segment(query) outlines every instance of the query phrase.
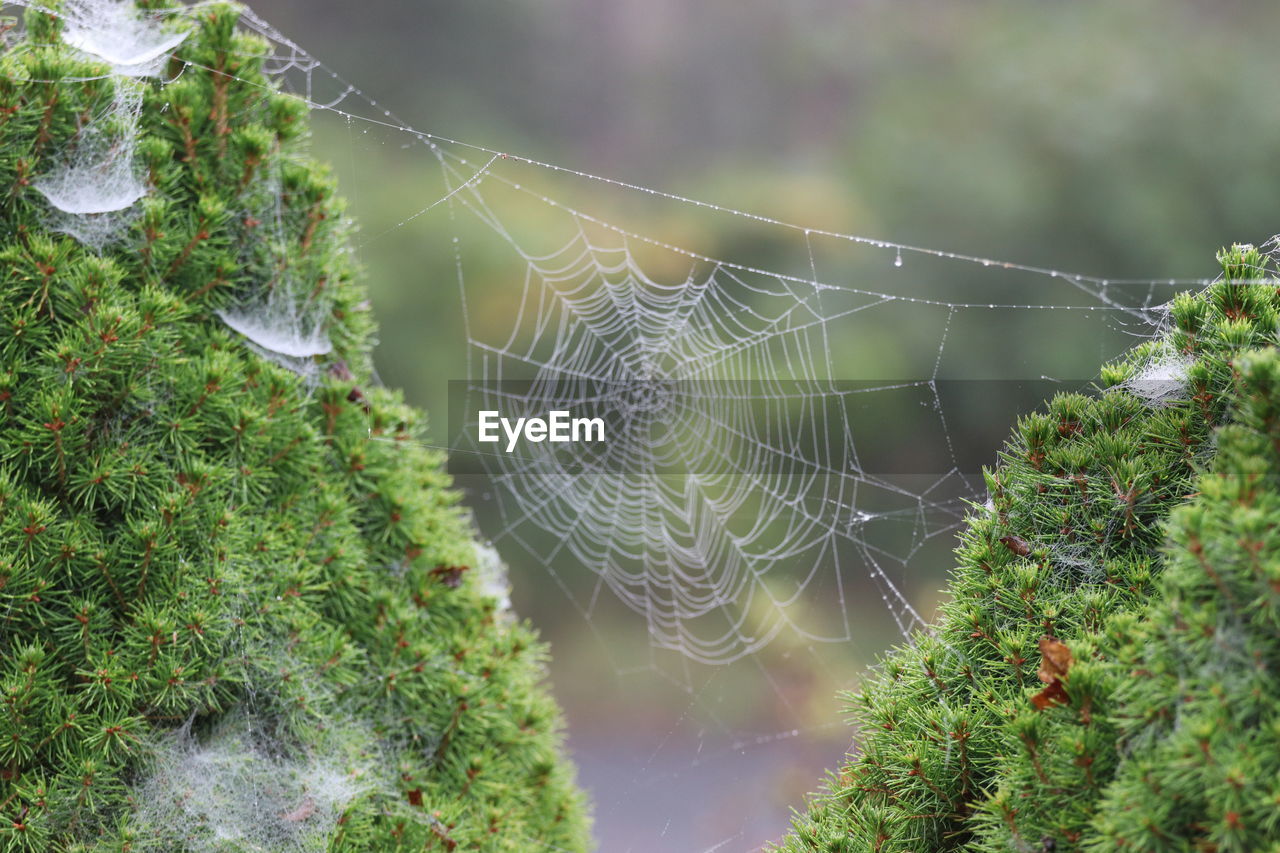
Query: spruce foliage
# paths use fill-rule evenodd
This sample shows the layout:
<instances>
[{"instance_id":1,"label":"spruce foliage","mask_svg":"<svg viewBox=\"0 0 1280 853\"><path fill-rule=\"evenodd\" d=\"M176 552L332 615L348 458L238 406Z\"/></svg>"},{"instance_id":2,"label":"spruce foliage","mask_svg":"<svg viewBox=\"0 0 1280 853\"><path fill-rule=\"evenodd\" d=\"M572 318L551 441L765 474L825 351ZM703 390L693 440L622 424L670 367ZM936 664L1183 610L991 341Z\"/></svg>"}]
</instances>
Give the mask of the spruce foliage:
<instances>
[{"instance_id":1,"label":"spruce foliage","mask_svg":"<svg viewBox=\"0 0 1280 853\"><path fill-rule=\"evenodd\" d=\"M1220 255L1225 277L1202 293L1173 300L1168 332L1103 369L1097 396L1061 395L1018 423L987 482L992 504L969 518L943 608L933 629L893 652L850 700L860 731L856 752L800 817L782 847L791 851L1066 851L1070 850L1233 851L1274 849L1280 837L1277 815L1277 665L1275 541L1268 531L1277 518L1277 335L1280 293L1268 277L1267 259L1251 246L1236 246ZM1184 394L1155 393L1141 382L1161 362L1185 370Z\"/></svg>"},{"instance_id":2,"label":"spruce foliage","mask_svg":"<svg viewBox=\"0 0 1280 853\"><path fill-rule=\"evenodd\" d=\"M235 6L148 1L139 24L186 36L157 79L128 77L89 51L68 47L66 5L27 11L23 37L8 32L0 65L0 431L0 850L580 850L587 844L584 805L560 746L561 716L544 687L544 649L529 628L502 612L477 575L485 562L437 455L414 442L420 415L371 380L371 318L347 251L348 224L327 173L305 156L306 105L277 91L261 67L264 45L238 31ZM133 156L146 194L127 211L58 211L41 181L87 150L96 133L116 140L104 157ZM293 323L316 317L324 348L275 347L233 330L231 318L293 305Z\"/></svg>"},{"instance_id":3,"label":"spruce foliage","mask_svg":"<svg viewBox=\"0 0 1280 853\"><path fill-rule=\"evenodd\" d=\"M1280 850L1280 584L1280 542L1274 530L1280 515L1280 352L1271 349L1250 353L1236 361L1239 405L1235 423L1218 433L1218 449L1212 468L1197 480L1195 499L1175 511L1168 526L1169 540L1159 599L1142 621L1119 618L1112 629L1118 649L1112 695L1126 756L1097 805L1097 816L1082 841L1087 850L1212 850L1227 853Z\"/></svg>"}]
</instances>

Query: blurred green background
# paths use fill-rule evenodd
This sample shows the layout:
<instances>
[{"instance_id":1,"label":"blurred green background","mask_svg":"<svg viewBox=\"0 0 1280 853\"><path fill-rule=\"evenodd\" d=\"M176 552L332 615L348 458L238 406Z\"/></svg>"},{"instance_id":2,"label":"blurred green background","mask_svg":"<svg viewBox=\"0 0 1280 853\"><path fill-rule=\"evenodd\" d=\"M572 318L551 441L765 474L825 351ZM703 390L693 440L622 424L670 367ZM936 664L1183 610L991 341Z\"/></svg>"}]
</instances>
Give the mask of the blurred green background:
<instances>
[{"instance_id":1,"label":"blurred green background","mask_svg":"<svg viewBox=\"0 0 1280 853\"><path fill-rule=\"evenodd\" d=\"M1276 232L1280 166L1279 52L1280 6L1261 2L1150 0L892 0L473 0L449 3L396 0L259 0L257 12L416 129L808 226L1117 279L1197 278L1214 275L1213 252L1232 241L1262 242ZM602 850L752 850L785 830L787 814L850 744L835 692L856 685L858 674L899 635L872 586L848 594L853 640L820 648L792 638L730 668L699 669L647 646L643 621L608 601L585 619L569 603L581 566L548 567L499 541L511 568L515 605L552 641L554 688L570 720L570 742L595 803ZM361 230L356 241L382 331L377 363L381 378L433 413L432 441L444 444L446 382L467 377L467 348L451 238L460 233L472 327L500 333L523 265L487 230L444 204L405 222L446 192L437 160L425 146L394 128L317 113L314 148L333 165ZM892 255L804 235L503 161L501 174L623 226L715 257L807 277L811 255L826 280L955 301L1091 304L1090 298L1054 278L996 273L980 265L906 258L902 272L891 272ZM1012 311L956 316L942 371L951 378L1092 378L1098 367L1151 328L1109 317L1086 321L1063 312ZM934 369L945 315L921 309L845 336L837 327L840 378L920 378ZM895 578L925 613L935 605L953 543L943 536L915 556ZM1009 424L1003 401L979 395L955 411L951 429ZM1121 286L1112 295L1128 303L1163 302L1174 288ZM546 217L547 243L562 244L565 222ZM655 255L653 270L677 278L688 271ZM349 98L338 107L380 119L380 112ZM464 484L483 515L484 484ZM529 210L511 212L536 232L541 221ZM446 144L477 167L488 157Z\"/></svg>"}]
</instances>

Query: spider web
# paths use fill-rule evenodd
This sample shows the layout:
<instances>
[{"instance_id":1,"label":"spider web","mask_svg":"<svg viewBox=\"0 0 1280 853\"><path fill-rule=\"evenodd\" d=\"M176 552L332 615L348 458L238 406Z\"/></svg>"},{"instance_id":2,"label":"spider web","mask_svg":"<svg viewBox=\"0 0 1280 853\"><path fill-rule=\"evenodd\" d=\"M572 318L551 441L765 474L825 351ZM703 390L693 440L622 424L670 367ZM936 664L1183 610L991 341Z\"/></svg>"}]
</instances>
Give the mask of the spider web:
<instances>
[{"instance_id":1,"label":"spider web","mask_svg":"<svg viewBox=\"0 0 1280 853\"><path fill-rule=\"evenodd\" d=\"M987 498L977 465L994 462L993 432L965 437L979 415L1002 437L1016 411L984 413L978 375L1007 382L1011 370L1038 381L1026 399L1044 397L1046 375L1091 377L1099 361L1164 328L1164 305L1175 290L1207 284L1203 279L1147 281L1109 279L802 226L415 130L247 9L243 25L267 41L266 69L278 84L345 128L362 160L409 148L434 166L417 195L422 204L362 241L362 250L405 233L448 244L468 372L449 396L451 463L476 512L478 525L519 575L514 591L549 578L598 643L599 662L582 670L669 689L662 734L592 787L602 824L638 809L644 814L641 849L667 848L669 829L680 803L663 794L722 782L727 766L739 812L717 825L707 851L753 849L780 828L746 808L772 767L754 757L846 737L834 697L816 714L796 699L795 674L815 672L843 685L882 648L880 617L905 641L929 625L928 585L939 586L956 530ZM518 418L562 410L599 412L611 436L599 445L523 444L517 453L476 441L475 414L483 409ZM652 226L666 217L707 221L683 231L697 236L728 220L748 249L726 258ZM260 338L299 339L298 318L265 307L236 316ZM557 690L578 679L583 651L556 646ZM752 261L751 240L784 245L788 267L769 270ZM1028 342L1047 339L1098 343L1074 360ZM962 354L994 339L1006 339L995 362L967 362ZM839 758L824 748L818 750L805 789ZM764 718L743 713L744 696L782 709ZM534 619L553 639L564 614L542 614ZM1176 384L1177 365L1153 370L1154 381ZM326 350L309 325L304 355ZM477 286L477 280L506 282L501 292Z\"/></svg>"},{"instance_id":2,"label":"spider web","mask_svg":"<svg viewBox=\"0 0 1280 853\"><path fill-rule=\"evenodd\" d=\"M601 246L582 229L553 255L530 256L512 244L528 267L510 332L502 341L469 335L473 355L472 410L494 410L532 417L548 411L601 411L618 432L600 452L537 443L521 454L488 452L471 442L500 494L501 525L490 533L496 540L513 539L547 565L580 564L596 576L583 612L587 617L604 588L645 618L651 641L704 664L720 664L760 651L787 629L807 641L849 641L852 633L843 606L835 635L813 630L791 612L819 572L829 573L842 606L845 551L835 541L852 543L903 634L925 623L880 567L884 558L865 538L865 525L877 520L909 524L909 552L955 525L958 508L932 498L956 473L948 470L923 494L912 494L863 468L843 407L829 405L837 397L891 391L883 386L846 390L831 378L829 323L887 304L882 295L855 293L836 312L822 285L757 275L695 260L686 278L668 285L648 277L625 245ZM931 381L895 383L890 390L938 403ZM524 533L528 527L549 536L549 549ZM477 434L469 422L460 442ZM484 204L477 191L469 203Z\"/></svg>"},{"instance_id":3,"label":"spider web","mask_svg":"<svg viewBox=\"0 0 1280 853\"><path fill-rule=\"evenodd\" d=\"M895 580L931 541L950 538L969 507L985 498L974 485L977 466L963 467L950 437L940 378L947 338L958 312L1054 310L1109 314L1151 326L1160 321L1148 282L1138 303L1117 302L1111 283L1046 271L1088 298L1084 305L951 302L922 292L888 292L819 280L812 230L803 233L810 277L779 273L704 256L624 229L534 192L534 199L567 219L568 241L549 252L531 251L488 197L524 189L486 162L479 182L463 158L443 159L452 199L493 229L525 269L519 293L508 295L509 329L471 323L464 280L462 298L471 352L469 398L459 409L533 417L556 410L602 413L614 436L604 450L527 443L517 455L477 444L474 420L457 429L452 458L474 453L493 484L500 523L486 531L495 541L511 540L546 567L581 566L595 576L588 593L565 592L589 620L604 588L644 619L652 644L706 665L726 664L760 651L787 631L805 643L854 640L842 578L856 570L870 579L903 638L930 628ZM900 322L933 329L931 369L924 377L852 383L841 379L831 338ZM914 466L914 488L885 473L883 455L920 452L875 438L904 399L914 405L895 425L934 450L932 466ZM631 245L637 242L688 264L687 274L665 280L651 276ZM837 621L826 630L805 624L815 597L832 597ZM872 248L893 249L893 270L901 269L903 247L870 240Z\"/></svg>"}]
</instances>

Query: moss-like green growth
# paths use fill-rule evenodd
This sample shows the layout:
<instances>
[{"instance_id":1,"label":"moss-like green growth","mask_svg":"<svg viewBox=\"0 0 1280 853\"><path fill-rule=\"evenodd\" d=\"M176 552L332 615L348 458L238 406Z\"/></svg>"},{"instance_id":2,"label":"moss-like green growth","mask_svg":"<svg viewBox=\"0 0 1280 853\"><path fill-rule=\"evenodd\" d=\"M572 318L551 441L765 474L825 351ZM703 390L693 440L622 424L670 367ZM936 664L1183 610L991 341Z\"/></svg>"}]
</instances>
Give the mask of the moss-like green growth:
<instances>
[{"instance_id":1,"label":"moss-like green growth","mask_svg":"<svg viewBox=\"0 0 1280 853\"><path fill-rule=\"evenodd\" d=\"M1080 850L1260 850L1280 839L1276 813L1276 589L1265 527L1275 522L1275 449L1263 437L1280 416L1271 399L1274 354L1239 360L1242 351L1276 345L1280 297L1257 250L1239 245L1220 255L1226 276L1202 294L1179 296L1171 305L1169 331L1104 369L1097 396L1061 395L1019 422L998 466L986 476L992 505L969 519L944 605L934 629L892 653L852 699L860 733L858 751L812 802L782 846L793 851ZM1215 459L1212 474L1196 475ZM1171 380L1184 392L1167 393Z\"/></svg>"},{"instance_id":2,"label":"moss-like green growth","mask_svg":"<svg viewBox=\"0 0 1280 853\"><path fill-rule=\"evenodd\" d=\"M303 154L307 106L277 91L261 67L265 45L237 31L233 6L148 4L149 15L128 25L184 39L157 79L120 66L140 57L95 57L90 21L33 9L21 40L9 32L0 70L0 686L0 851L97 850L577 850L587 846L584 806L560 747L561 717L544 686L544 648L485 592L472 531L436 455L413 441L419 415L372 381L369 305L349 262L348 229L329 177ZM133 180L146 195L117 209Z\"/></svg>"}]
</instances>

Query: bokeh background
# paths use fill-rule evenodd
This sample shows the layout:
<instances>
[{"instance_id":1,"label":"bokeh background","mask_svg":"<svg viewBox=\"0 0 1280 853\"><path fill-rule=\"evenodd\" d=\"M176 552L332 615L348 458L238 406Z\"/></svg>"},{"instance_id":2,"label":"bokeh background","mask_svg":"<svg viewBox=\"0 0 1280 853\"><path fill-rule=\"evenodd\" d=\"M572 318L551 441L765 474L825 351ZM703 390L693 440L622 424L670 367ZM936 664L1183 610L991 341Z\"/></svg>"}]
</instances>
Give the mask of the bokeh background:
<instances>
[{"instance_id":1,"label":"bokeh background","mask_svg":"<svg viewBox=\"0 0 1280 853\"><path fill-rule=\"evenodd\" d=\"M252 5L264 18L416 129L808 226L1114 278L1195 278L1214 275L1213 252L1232 241L1262 242L1280 228L1279 6L1240 0L932 0L467 0L260 0ZM788 813L851 746L837 692L854 687L865 668L900 636L873 590L847 598L857 629L851 641L818 650L786 640L738 665L707 673L648 647L641 623L607 604L588 620L569 608L565 591L538 561L508 550L515 606L552 643L552 682L569 720L569 743L594 803L601 850L751 851L785 831ZM376 362L382 379L433 414L431 440L443 444L448 380L466 378L466 349L450 237L460 227L443 206L406 221L441 195L440 165L423 146L399 130L331 114L317 117L314 147L332 165L361 230L356 241L382 331ZM542 171L527 177L543 191L626 227L714 256L774 270L807 270L809 248L792 233ZM1144 330L1111 323L1084 333L1059 313L1033 320L1029 314L999 317L948 344L964 379L1087 378ZM940 330L908 316L876 338L847 345L847 378L914 376L934 362ZM1039 277L998 278L977 264L924 264L906 263L928 293L963 301L976 291L1011 301L1065 301ZM466 254L468 300L500 321L513 271L474 234ZM936 605L953 542L944 539L920 553L896 580L924 613ZM962 405L954 427L1007 431L1010 407L995 383ZM882 275L892 259L844 255L823 256L824 273L855 284ZM470 499L483 515L483 485L468 484ZM338 106L375 117L378 112L349 99Z\"/></svg>"}]
</instances>

